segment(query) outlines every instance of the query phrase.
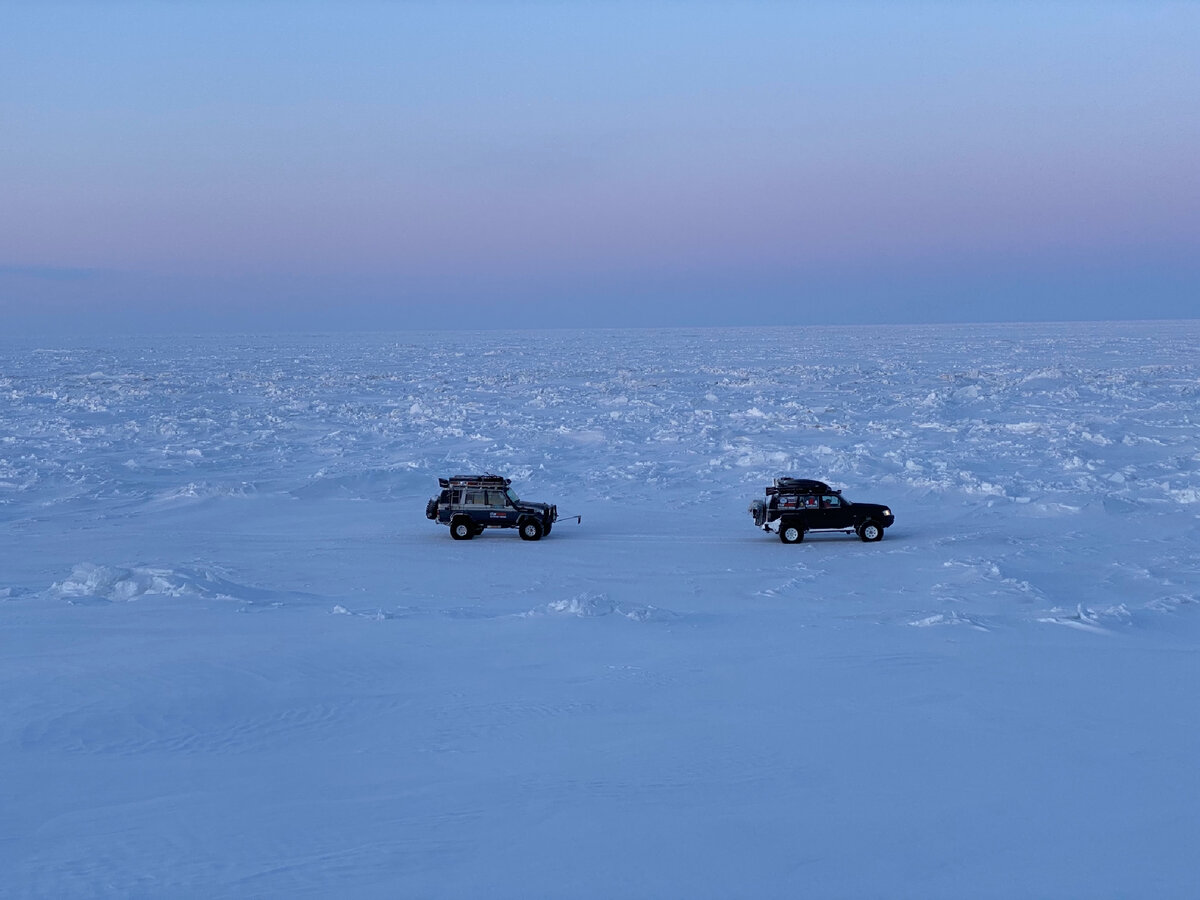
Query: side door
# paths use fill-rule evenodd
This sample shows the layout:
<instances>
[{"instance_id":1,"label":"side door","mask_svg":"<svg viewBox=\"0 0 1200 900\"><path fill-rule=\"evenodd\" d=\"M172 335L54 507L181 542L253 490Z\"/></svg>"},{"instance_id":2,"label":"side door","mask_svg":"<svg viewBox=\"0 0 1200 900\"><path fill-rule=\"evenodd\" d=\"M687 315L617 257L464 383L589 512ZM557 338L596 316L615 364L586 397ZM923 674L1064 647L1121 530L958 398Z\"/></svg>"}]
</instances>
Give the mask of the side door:
<instances>
[{"instance_id":1,"label":"side door","mask_svg":"<svg viewBox=\"0 0 1200 900\"><path fill-rule=\"evenodd\" d=\"M479 526L485 526L489 524L488 509L486 498L486 491L479 489L467 489L463 491L461 511L469 516L474 523Z\"/></svg>"},{"instance_id":2,"label":"side door","mask_svg":"<svg viewBox=\"0 0 1200 900\"><path fill-rule=\"evenodd\" d=\"M818 514L821 524L814 527L827 528L851 528L851 512L848 505L840 496L833 494L822 494L820 498L820 508Z\"/></svg>"},{"instance_id":3,"label":"side door","mask_svg":"<svg viewBox=\"0 0 1200 900\"><path fill-rule=\"evenodd\" d=\"M487 516L487 524L498 526L516 526L516 511L509 501L504 491L498 490L487 490L486 494Z\"/></svg>"},{"instance_id":4,"label":"side door","mask_svg":"<svg viewBox=\"0 0 1200 900\"><path fill-rule=\"evenodd\" d=\"M777 512L771 519L778 518L781 523L781 527L796 525L805 530L821 526L815 523L815 514L818 509L817 497L813 495L788 494L778 496Z\"/></svg>"}]
</instances>

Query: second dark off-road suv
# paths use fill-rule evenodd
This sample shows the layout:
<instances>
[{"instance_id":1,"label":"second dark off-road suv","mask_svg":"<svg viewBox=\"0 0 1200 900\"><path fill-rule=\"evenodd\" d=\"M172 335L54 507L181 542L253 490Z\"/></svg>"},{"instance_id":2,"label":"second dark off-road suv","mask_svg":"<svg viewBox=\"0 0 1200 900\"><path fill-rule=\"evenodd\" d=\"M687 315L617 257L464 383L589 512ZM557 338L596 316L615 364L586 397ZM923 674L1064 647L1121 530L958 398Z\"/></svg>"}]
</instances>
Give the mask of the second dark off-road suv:
<instances>
[{"instance_id":1,"label":"second dark off-road suv","mask_svg":"<svg viewBox=\"0 0 1200 900\"><path fill-rule=\"evenodd\" d=\"M755 500L749 507L756 526L777 534L784 543L799 543L807 532L826 531L854 532L864 543L882 540L884 530L895 522L894 515L888 507L877 504L852 502L823 482L809 479L777 478L772 486L765 488L766 500Z\"/></svg>"},{"instance_id":2,"label":"second dark off-road suv","mask_svg":"<svg viewBox=\"0 0 1200 900\"><path fill-rule=\"evenodd\" d=\"M535 541L550 533L557 516L557 507L552 504L520 500L510 486L511 479L485 473L484 475L457 475L450 478L439 478L440 494L427 502L426 517L448 527L452 537L457 540L468 540L490 527L516 528L523 540Z\"/></svg>"}]
</instances>

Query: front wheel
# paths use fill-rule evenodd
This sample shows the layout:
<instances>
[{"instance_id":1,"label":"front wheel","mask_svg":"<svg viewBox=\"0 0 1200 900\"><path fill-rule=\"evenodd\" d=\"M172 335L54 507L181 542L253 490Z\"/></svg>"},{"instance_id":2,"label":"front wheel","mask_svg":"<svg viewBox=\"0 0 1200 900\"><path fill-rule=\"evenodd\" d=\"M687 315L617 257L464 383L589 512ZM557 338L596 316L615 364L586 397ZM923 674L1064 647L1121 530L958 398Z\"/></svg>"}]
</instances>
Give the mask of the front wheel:
<instances>
[{"instance_id":1,"label":"front wheel","mask_svg":"<svg viewBox=\"0 0 1200 900\"><path fill-rule=\"evenodd\" d=\"M860 526L859 531L859 535L862 541L867 542L875 542L881 540L883 536L883 528L873 521L867 521Z\"/></svg>"},{"instance_id":2,"label":"front wheel","mask_svg":"<svg viewBox=\"0 0 1200 900\"><path fill-rule=\"evenodd\" d=\"M536 541L542 537L543 533L542 525L536 520L529 519L518 525L520 536L523 540Z\"/></svg>"},{"instance_id":3,"label":"front wheel","mask_svg":"<svg viewBox=\"0 0 1200 900\"><path fill-rule=\"evenodd\" d=\"M451 536L456 540L468 540L475 536L476 531L470 519L465 516L458 516L453 519L450 526Z\"/></svg>"},{"instance_id":4,"label":"front wheel","mask_svg":"<svg viewBox=\"0 0 1200 900\"><path fill-rule=\"evenodd\" d=\"M792 544L802 542L804 533L803 529L796 525L785 525L780 528L779 535L782 542L786 544Z\"/></svg>"}]
</instances>

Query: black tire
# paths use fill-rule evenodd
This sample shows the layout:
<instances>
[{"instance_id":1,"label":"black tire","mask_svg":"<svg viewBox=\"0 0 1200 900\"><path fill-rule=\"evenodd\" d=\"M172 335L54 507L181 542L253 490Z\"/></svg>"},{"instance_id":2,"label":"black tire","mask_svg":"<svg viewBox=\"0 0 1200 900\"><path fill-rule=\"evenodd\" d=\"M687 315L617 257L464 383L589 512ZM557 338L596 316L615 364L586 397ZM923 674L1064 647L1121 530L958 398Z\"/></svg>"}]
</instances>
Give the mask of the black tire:
<instances>
[{"instance_id":1,"label":"black tire","mask_svg":"<svg viewBox=\"0 0 1200 900\"><path fill-rule=\"evenodd\" d=\"M518 528L520 536L523 540L532 541L538 541L543 535L543 528L540 522L535 519L526 519L519 524Z\"/></svg>"},{"instance_id":2,"label":"black tire","mask_svg":"<svg viewBox=\"0 0 1200 900\"><path fill-rule=\"evenodd\" d=\"M457 540L469 540L477 534L475 527L471 520L465 516L456 516L451 522L450 527L451 537Z\"/></svg>"},{"instance_id":3,"label":"black tire","mask_svg":"<svg viewBox=\"0 0 1200 900\"><path fill-rule=\"evenodd\" d=\"M865 542L876 542L882 539L884 530L882 526L873 521L869 520L860 525L857 530L861 540Z\"/></svg>"},{"instance_id":4,"label":"black tire","mask_svg":"<svg viewBox=\"0 0 1200 900\"><path fill-rule=\"evenodd\" d=\"M803 541L804 529L798 525L792 524L790 525L781 525L779 535L782 542L786 544L793 544Z\"/></svg>"},{"instance_id":5,"label":"black tire","mask_svg":"<svg viewBox=\"0 0 1200 900\"><path fill-rule=\"evenodd\" d=\"M432 498L427 502L426 513L426 517L431 520L435 520L437 518L438 508L438 502L437 498Z\"/></svg>"}]
</instances>

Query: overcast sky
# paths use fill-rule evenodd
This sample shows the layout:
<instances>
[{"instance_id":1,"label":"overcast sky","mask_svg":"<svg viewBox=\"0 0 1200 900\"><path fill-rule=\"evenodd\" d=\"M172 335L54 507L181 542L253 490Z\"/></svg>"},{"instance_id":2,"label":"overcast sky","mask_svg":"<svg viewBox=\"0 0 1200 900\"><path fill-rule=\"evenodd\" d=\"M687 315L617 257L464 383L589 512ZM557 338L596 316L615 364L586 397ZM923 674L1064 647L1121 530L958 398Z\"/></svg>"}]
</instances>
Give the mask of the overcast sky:
<instances>
[{"instance_id":1,"label":"overcast sky","mask_svg":"<svg viewBox=\"0 0 1200 900\"><path fill-rule=\"evenodd\" d=\"M9 330L298 330L454 327L852 323L1194 317L1200 303L1200 3L1188 2L544 2L0 2L0 315Z\"/></svg>"}]
</instances>

